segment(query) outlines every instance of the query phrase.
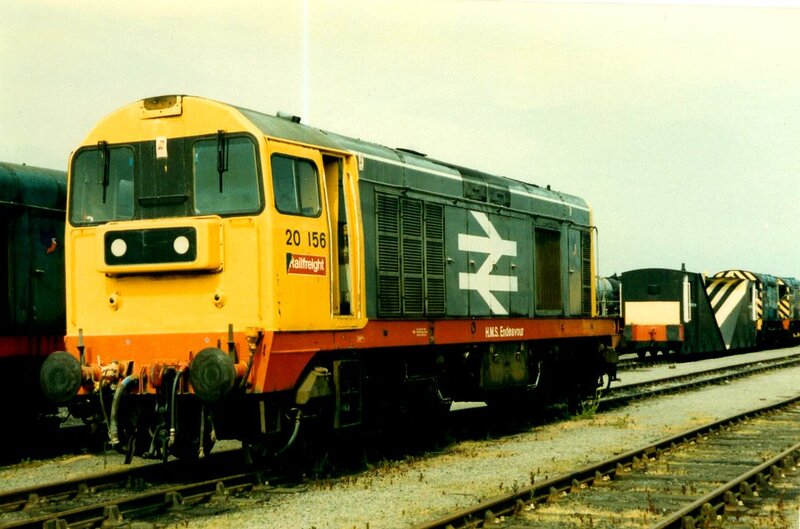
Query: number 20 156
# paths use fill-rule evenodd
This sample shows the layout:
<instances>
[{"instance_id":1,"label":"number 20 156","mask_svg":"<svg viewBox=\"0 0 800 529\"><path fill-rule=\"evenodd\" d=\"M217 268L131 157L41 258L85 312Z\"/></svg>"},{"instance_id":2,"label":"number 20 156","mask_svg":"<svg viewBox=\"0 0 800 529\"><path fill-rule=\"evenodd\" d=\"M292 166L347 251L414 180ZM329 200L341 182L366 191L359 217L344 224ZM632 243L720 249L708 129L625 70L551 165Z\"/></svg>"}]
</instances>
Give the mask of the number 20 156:
<instances>
[{"instance_id":1,"label":"number 20 156","mask_svg":"<svg viewBox=\"0 0 800 529\"><path fill-rule=\"evenodd\" d=\"M322 232L308 231L306 235L307 244L312 247L317 248L325 248L327 244L326 234ZM286 239L285 244L288 246L300 246L302 242L301 232L298 230L286 229L285 232Z\"/></svg>"}]
</instances>

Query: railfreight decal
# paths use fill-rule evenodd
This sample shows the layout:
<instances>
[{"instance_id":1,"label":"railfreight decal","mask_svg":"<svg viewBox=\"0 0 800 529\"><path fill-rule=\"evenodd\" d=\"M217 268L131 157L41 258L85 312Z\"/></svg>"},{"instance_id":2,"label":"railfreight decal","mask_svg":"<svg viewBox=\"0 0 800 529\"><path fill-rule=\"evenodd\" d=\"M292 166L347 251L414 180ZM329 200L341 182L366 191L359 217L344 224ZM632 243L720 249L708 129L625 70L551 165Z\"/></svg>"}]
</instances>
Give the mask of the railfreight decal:
<instances>
[{"instance_id":1,"label":"railfreight decal","mask_svg":"<svg viewBox=\"0 0 800 529\"><path fill-rule=\"evenodd\" d=\"M287 273L292 274L311 275L326 276L326 259L322 256L303 255L286 253L287 269Z\"/></svg>"},{"instance_id":2,"label":"railfreight decal","mask_svg":"<svg viewBox=\"0 0 800 529\"><path fill-rule=\"evenodd\" d=\"M484 300L494 314L503 315L508 314L508 309L491 292L518 292L517 278L513 276L492 274L493 270L500 259L504 256L516 257L517 253L517 241L503 239L485 213L470 211L472 215L487 235L483 236L470 235L462 233L458 233L458 249L463 252L470 252L485 253L486 257L477 272L459 273L459 289L464 290L475 290Z\"/></svg>"}]
</instances>

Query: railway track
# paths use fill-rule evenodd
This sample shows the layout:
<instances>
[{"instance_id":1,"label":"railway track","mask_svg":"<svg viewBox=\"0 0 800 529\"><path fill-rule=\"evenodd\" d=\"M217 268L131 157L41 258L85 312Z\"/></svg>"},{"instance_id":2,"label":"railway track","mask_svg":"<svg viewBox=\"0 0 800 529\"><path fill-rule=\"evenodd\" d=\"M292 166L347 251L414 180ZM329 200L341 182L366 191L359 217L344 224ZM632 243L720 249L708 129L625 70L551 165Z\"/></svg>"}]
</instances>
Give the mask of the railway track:
<instances>
[{"instance_id":1,"label":"railway track","mask_svg":"<svg viewBox=\"0 0 800 529\"><path fill-rule=\"evenodd\" d=\"M743 413L670 437L659 442L487 501L418 526L413 529L450 529L492 527L536 528L607 527L648 527L652 529L718 527L717 520L725 518L738 519L758 515L758 508L771 493L775 493L779 481L789 474L797 477L800 458L800 396L779 403Z\"/></svg>"},{"instance_id":2,"label":"railway track","mask_svg":"<svg viewBox=\"0 0 800 529\"><path fill-rule=\"evenodd\" d=\"M166 464L158 463L66 481L41 485L0 494L0 527L54 528L111 526L126 521L163 516L175 513L203 515L230 508L232 497L254 491L270 492L276 490L265 486L267 481L266 470L254 470L244 463L245 457L241 451L212 454L200 465L188 465L176 460ZM630 400L679 391L765 371L800 364L800 358L782 358L774 360L705 371L639 384L632 384L604 393L597 407L605 408L623 405ZM281 480L273 475L269 480L273 484ZM665 387L652 387L658 383ZM472 418L465 423L475 423Z\"/></svg>"},{"instance_id":3,"label":"railway track","mask_svg":"<svg viewBox=\"0 0 800 529\"><path fill-rule=\"evenodd\" d=\"M661 354L653 356L649 356L643 359L634 354L626 354L620 356L617 366L619 372L629 371L633 371L657 366L675 364L685 364L728 357L735 358L740 355L732 355L727 351L723 351L715 354L706 353L702 354ZM785 357L797 356L788 352L792 348L786 348L787 352Z\"/></svg>"},{"instance_id":4,"label":"railway track","mask_svg":"<svg viewBox=\"0 0 800 529\"><path fill-rule=\"evenodd\" d=\"M729 381L735 379L759 374L774 370L788 368L800 365L800 354L789 354L785 356L768 359L760 359L750 362L704 370L635 383L617 386L600 390L597 403L598 409L603 410L626 404L633 400L670 394Z\"/></svg>"},{"instance_id":5,"label":"railway track","mask_svg":"<svg viewBox=\"0 0 800 529\"><path fill-rule=\"evenodd\" d=\"M197 514L206 515L226 509L231 496L247 491L267 490L267 470L254 468L246 464L246 459L241 449L210 455L201 465L175 461L156 463L15 490L0 494L0 528L48 528L56 529L94 527L116 527L126 521L165 515L171 512L190 514L189 510L201 506Z\"/></svg>"}]
</instances>

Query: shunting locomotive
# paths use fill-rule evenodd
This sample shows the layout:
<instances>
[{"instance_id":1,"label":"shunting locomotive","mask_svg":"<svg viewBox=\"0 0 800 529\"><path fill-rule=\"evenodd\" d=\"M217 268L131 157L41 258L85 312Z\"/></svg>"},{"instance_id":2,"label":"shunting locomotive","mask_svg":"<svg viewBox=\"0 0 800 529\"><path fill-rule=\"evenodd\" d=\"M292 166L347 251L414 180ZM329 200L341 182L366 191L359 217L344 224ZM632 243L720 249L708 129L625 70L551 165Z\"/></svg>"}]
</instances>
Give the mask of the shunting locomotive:
<instances>
[{"instance_id":1,"label":"shunting locomotive","mask_svg":"<svg viewBox=\"0 0 800 529\"><path fill-rule=\"evenodd\" d=\"M278 453L306 427L323 435L390 424L404 417L444 412L453 400L477 400L513 408L548 399L584 397L595 391L606 348L613 346L618 322L596 316L593 226L589 204L576 196L431 159L420 152L386 147L305 126L295 117L273 116L198 97L174 95L138 100L101 120L70 157L66 239L67 330L65 350L52 354L40 372L42 388L53 401L70 405L74 413L95 414L108 425L110 441L127 455L197 457L208 451L216 439L231 438Z\"/></svg>"},{"instance_id":2,"label":"shunting locomotive","mask_svg":"<svg viewBox=\"0 0 800 529\"><path fill-rule=\"evenodd\" d=\"M621 275L624 328L624 350L637 353L641 358L647 354L670 353L698 354L754 350L758 347L788 345L800 339L800 282L794 278L780 277L741 270L726 270L707 277L703 274L682 270L652 269L629 270Z\"/></svg>"}]
</instances>

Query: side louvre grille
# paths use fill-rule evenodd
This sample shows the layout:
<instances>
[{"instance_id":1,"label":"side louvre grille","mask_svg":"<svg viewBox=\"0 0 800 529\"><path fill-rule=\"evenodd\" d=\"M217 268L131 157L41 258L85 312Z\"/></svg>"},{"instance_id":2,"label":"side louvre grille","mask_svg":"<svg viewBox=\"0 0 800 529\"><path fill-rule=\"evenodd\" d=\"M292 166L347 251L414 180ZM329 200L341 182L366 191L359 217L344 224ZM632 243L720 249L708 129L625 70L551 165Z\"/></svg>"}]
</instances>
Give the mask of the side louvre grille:
<instances>
[{"instance_id":1,"label":"side louvre grille","mask_svg":"<svg viewBox=\"0 0 800 529\"><path fill-rule=\"evenodd\" d=\"M410 199L403 199L401 212L402 222L402 239L403 243L402 252L403 311L404 315L422 315L424 310L423 268L422 213L422 201Z\"/></svg>"},{"instance_id":2,"label":"side louvre grille","mask_svg":"<svg viewBox=\"0 0 800 529\"><path fill-rule=\"evenodd\" d=\"M399 316L420 317L426 314L441 314L445 312L444 243L444 209L442 205L425 203L421 200L376 193L376 207L378 235L378 311L381 316Z\"/></svg>"},{"instance_id":3,"label":"side louvre grille","mask_svg":"<svg viewBox=\"0 0 800 529\"><path fill-rule=\"evenodd\" d=\"M582 294L582 312L584 316L590 316L592 312L592 301L591 288L592 284L591 267L591 256L592 252L591 243L591 232L581 232L582 263L582 283L583 287Z\"/></svg>"},{"instance_id":4,"label":"side louvre grille","mask_svg":"<svg viewBox=\"0 0 800 529\"><path fill-rule=\"evenodd\" d=\"M401 311L400 290L399 220L399 198L392 195L376 194L378 253L378 312L385 315L400 315Z\"/></svg>"},{"instance_id":5,"label":"side louvre grille","mask_svg":"<svg viewBox=\"0 0 800 529\"><path fill-rule=\"evenodd\" d=\"M441 314L445 312L445 277L444 254L444 209L442 205L436 204L426 204L425 209L425 273L427 290L426 291L426 314Z\"/></svg>"}]
</instances>

